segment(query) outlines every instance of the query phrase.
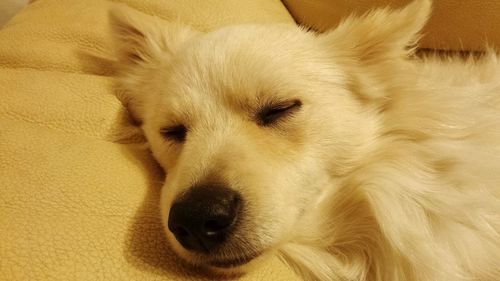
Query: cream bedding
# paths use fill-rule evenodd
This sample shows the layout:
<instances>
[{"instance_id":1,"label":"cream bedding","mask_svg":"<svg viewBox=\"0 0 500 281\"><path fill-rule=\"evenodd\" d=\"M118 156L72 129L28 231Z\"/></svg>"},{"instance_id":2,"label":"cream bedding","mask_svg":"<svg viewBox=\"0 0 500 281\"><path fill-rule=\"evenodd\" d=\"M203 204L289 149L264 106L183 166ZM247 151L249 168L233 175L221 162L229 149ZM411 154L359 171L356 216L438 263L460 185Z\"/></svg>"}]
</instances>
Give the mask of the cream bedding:
<instances>
[{"instance_id":1,"label":"cream bedding","mask_svg":"<svg viewBox=\"0 0 500 281\"><path fill-rule=\"evenodd\" d=\"M433 0L433 10L430 20L424 30L424 35L420 43L421 47L433 49L468 51L481 51L488 45L500 49L500 1L490 0ZM299 23L321 30L325 30L338 24L340 20L352 13L361 14L375 7L400 7L412 1L410 0L282 0Z\"/></svg>"}]
</instances>

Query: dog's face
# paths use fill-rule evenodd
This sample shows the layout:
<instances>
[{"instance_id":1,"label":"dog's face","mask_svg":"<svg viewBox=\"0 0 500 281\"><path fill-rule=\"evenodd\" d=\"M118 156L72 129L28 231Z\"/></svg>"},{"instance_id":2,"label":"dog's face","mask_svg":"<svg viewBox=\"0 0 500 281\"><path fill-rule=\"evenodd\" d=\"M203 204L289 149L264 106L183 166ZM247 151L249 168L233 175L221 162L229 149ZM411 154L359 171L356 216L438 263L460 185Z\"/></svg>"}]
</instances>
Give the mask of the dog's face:
<instances>
[{"instance_id":1,"label":"dog's face","mask_svg":"<svg viewBox=\"0 0 500 281\"><path fill-rule=\"evenodd\" d=\"M352 34L348 27L360 24L354 21L322 37L289 25L248 25L225 28L208 34L202 34L178 25L161 25L158 20L141 20L118 9L113 15L113 22L120 46L120 59L123 76L121 81L125 94L124 99L135 118L139 120L155 157L167 174L161 200L161 211L168 238L176 251L190 262L218 268L232 268L245 264L256 257L275 250L292 238L305 213L316 205L325 190L335 188L336 181L355 167L371 145L376 133L378 121L371 99L378 99L378 89L367 92L372 74L361 75L359 69L372 66L386 53L374 48L369 55L361 46L354 46L368 34Z\"/></svg>"}]
</instances>

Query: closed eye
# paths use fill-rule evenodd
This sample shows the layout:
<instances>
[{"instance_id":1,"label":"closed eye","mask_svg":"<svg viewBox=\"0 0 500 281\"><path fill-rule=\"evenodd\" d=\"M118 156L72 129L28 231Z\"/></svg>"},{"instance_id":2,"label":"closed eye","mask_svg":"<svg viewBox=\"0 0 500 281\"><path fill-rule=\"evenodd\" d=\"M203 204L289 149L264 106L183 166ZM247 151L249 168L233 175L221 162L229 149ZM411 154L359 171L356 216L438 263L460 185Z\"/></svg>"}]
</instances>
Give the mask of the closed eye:
<instances>
[{"instance_id":1,"label":"closed eye","mask_svg":"<svg viewBox=\"0 0 500 281\"><path fill-rule=\"evenodd\" d=\"M285 117L297 111L301 107L302 103L300 100L290 100L292 101L281 102L283 103L270 104L263 107L258 111L256 118L259 125L264 126L269 126L275 123L280 119Z\"/></svg>"},{"instance_id":2,"label":"closed eye","mask_svg":"<svg viewBox=\"0 0 500 281\"><path fill-rule=\"evenodd\" d=\"M181 143L184 142L186 137L187 131L186 127L183 125L174 125L176 126L172 126L159 129L161 134L165 139Z\"/></svg>"}]
</instances>

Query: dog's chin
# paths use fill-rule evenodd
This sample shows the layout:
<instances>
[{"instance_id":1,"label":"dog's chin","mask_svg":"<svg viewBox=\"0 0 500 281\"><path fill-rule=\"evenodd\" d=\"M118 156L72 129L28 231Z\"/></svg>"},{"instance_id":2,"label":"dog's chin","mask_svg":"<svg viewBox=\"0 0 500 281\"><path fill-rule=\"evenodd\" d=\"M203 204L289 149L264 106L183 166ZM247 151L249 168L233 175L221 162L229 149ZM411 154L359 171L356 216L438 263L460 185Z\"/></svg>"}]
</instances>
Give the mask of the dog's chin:
<instances>
[{"instance_id":1,"label":"dog's chin","mask_svg":"<svg viewBox=\"0 0 500 281\"><path fill-rule=\"evenodd\" d=\"M226 270L243 269L251 264L256 261L260 254L260 253L243 254L243 253L235 257L220 259L211 259L206 263L209 267L220 270Z\"/></svg>"},{"instance_id":2,"label":"dog's chin","mask_svg":"<svg viewBox=\"0 0 500 281\"><path fill-rule=\"evenodd\" d=\"M226 254L222 251L215 254L194 254L182 248L183 249L177 248L183 246L177 245L174 250L178 255L182 259L187 263L197 267L201 267L206 269L210 272L217 274L227 275L242 274L246 273L250 267L258 263L266 255L267 251L263 250L247 252L232 250L230 254Z\"/></svg>"},{"instance_id":3,"label":"dog's chin","mask_svg":"<svg viewBox=\"0 0 500 281\"><path fill-rule=\"evenodd\" d=\"M254 264L259 260L262 255L262 252L257 252L253 253L240 253L236 255L229 257L219 257L207 255L205 256L201 256L189 254L180 254L181 258L182 258L188 263L206 268L217 273L226 273L243 272L249 267Z\"/></svg>"},{"instance_id":4,"label":"dog's chin","mask_svg":"<svg viewBox=\"0 0 500 281\"><path fill-rule=\"evenodd\" d=\"M228 241L220 247L209 253L199 253L190 251L185 248L179 243L171 232L167 231L167 237L170 247L177 256L186 263L193 266L205 269L213 273L226 275L243 274L249 271L249 268L256 266L266 259L265 256L269 256L273 251L274 248L272 243L258 243L252 244L248 242L253 240L251 239L245 239L247 242L242 245L235 241Z\"/></svg>"}]
</instances>

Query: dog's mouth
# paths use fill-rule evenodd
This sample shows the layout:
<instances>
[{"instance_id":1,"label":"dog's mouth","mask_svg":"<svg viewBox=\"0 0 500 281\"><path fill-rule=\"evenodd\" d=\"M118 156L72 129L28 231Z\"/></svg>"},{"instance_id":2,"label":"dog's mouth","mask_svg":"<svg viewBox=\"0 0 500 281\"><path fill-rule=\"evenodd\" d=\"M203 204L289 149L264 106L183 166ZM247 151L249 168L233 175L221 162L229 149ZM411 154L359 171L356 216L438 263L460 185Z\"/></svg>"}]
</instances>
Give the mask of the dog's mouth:
<instances>
[{"instance_id":1,"label":"dog's mouth","mask_svg":"<svg viewBox=\"0 0 500 281\"><path fill-rule=\"evenodd\" d=\"M248 263L253 260L259 256L260 256L260 253L251 253L253 254L248 254L239 256L235 258L225 259L218 259L210 261L209 264L210 266L218 268L232 268L242 266Z\"/></svg>"}]
</instances>

